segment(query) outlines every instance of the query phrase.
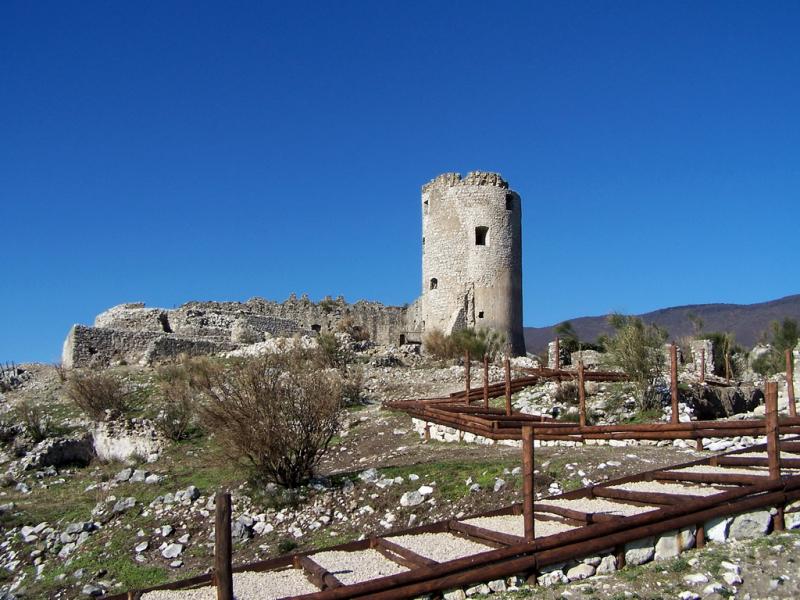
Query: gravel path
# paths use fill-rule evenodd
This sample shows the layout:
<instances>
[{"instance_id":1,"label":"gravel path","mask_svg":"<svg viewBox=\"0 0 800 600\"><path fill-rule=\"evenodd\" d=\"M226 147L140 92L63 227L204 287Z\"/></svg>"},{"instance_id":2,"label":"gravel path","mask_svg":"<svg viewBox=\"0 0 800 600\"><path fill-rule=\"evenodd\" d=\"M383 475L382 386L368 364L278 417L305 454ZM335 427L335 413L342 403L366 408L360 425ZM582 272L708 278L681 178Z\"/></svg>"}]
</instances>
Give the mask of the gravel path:
<instances>
[{"instance_id":1,"label":"gravel path","mask_svg":"<svg viewBox=\"0 0 800 600\"><path fill-rule=\"evenodd\" d=\"M524 519L522 515L503 515L505 516L479 517L461 521L464 523L486 529L520 537L524 537ZM574 526L556 521L542 520L535 519L534 526L534 532L536 538L546 537L567 531L575 528Z\"/></svg>"},{"instance_id":2,"label":"gravel path","mask_svg":"<svg viewBox=\"0 0 800 600\"><path fill-rule=\"evenodd\" d=\"M395 574L407 571L408 569L391 561L373 549L351 552L339 551L333 551L321 552L310 556L311 559L336 577L343 585L348 585Z\"/></svg>"},{"instance_id":3,"label":"gravel path","mask_svg":"<svg viewBox=\"0 0 800 600\"><path fill-rule=\"evenodd\" d=\"M665 471L675 473L694 473L733 474L757 476L768 476L769 472L768 467L729 467L705 465L693 465L695 466L686 467L679 469L670 469ZM796 469L788 469L782 468L781 471L786 474L795 474L799 471Z\"/></svg>"},{"instance_id":4,"label":"gravel path","mask_svg":"<svg viewBox=\"0 0 800 600\"><path fill-rule=\"evenodd\" d=\"M726 488L721 488L702 485L684 485L679 483L665 482L656 482L636 481L613 486L609 486L609 489L616 489L640 492L652 492L706 497L715 495L736 487L737 486L729 486Z\"/></svg>"},{"instance_id":5,"label":"gravel path","mask_svg":"<svg viewBox=\"0 0 800 600\"><path fill-rule=\"evenodd\" d=\"M305 594L320 591L306 577L303 571L299 569L287 569L282 571L268 572L251 572L233 573L233 583L235 600L274 600L288 596ZM216 600L216 588L212 586L207 586L191 590L165 590L150 592L142 596L142 600Z\"/></svg>"},{"instance_id":6,"label":"gravel path","mask_svg":"<svg viewBox=\"0 0 800 600\"><path fill-rule=\"evenodd\" d=\"M545 504L578 511L586 513L599 513L622 516L629 516L657 510L657 507L649 506L639 506L597 498L580 498L578 499L548 499ZM547 510L543 506L542 510Z\"/></svg>"},{"instance_id":7,"label":"gravel path","mask_svg":"<svg viewBox=\"0 0 800 600\"><path fill-rule=\"evenodd\" d=\"M768 458L768 453L764 451L762 452L751 452L739 453L732 456L738 457L753 458ZM800 454L786 451L781 451L781 457L794 458L800 457Z\"/></svg>"},{"instance_id":8,"label":"gravel path","mask_svg":"<svg viewBox=\"0 0 800 600\"><path fill-rule=\"evenodd\" d=\"M420 555L438 562L445 562L491 550L494 548L447 533L425 533L423 534L395 536L387 539Z\"/></svg>"}]
</instances>

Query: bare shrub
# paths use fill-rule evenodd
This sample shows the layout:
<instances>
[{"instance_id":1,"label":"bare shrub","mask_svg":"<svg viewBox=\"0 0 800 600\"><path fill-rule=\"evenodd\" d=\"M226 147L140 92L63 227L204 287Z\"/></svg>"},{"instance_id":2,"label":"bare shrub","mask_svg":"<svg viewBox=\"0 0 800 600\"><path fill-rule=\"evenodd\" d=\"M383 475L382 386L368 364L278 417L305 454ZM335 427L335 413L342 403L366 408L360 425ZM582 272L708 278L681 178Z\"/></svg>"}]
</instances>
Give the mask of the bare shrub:
<instances>
[{"instance_id":1,"label":"bare shrub","mask_svg":"<svg viewBox=\"0 0 800 600\"><path fill-rule=\"evenodd\" d=\"M334 434L338 431L340 410L342 405L342 382L338 372L332 369L320 369L318 362L306 353L296 351L234 362L226 367L218 365L208 369L205 383L201 387L203 398L201 417L206 429L215 433L218 441L232 459L247 461L256 480L273 482L286 487L297 487L311 476Z\"/></svg>"},{"instance_id":2,"label":"bare shrub","mask_svg":"<svg viewBox=\"0 0 800 600\"><path fill-rule=\"evenodd\" d=\"M316 353L312 351L304 354L320 361L322 365L332 367L337 369L341 372L346 372L348 365L354 360L354 354L346 345L341 343L334 334L324 333L317 336L318 350Z\"/></svg>"},{"instance_id":3,"label":"bare shrub","mask_svg":"<svg viewBox=\"0 0 800 600\"><path fill-rule=\"evenodd\" d=\"M363 388L363 368L358 365L351 365L347 370L346 376L342 378L342 394L344 403L348 405L358 404L361 400Z\"/></svg>"},{"instance_id":4,"label":"bare shrub","mask_svg":"<svg viewBox=\"0 0 800 600\"><path fill-rule=\"evenodd\" d=\"M62 365L64 364L60 362L53 365L59 380L61 383L65 383L67 381L68 375L67 369Z\"/></svg>"},{"instance_id":5,"label":"bare shrub","mask_svg":"<svg viewBox=\"0 0 800 600\"><path fill-rule=\"evenodd\" d=\"M365 327L359 324L355 323L354 319L350 316L346 316L337 323L337 331L348 334L354 341L368 341L370 338L369 330Z\"/></svg>"},{"instance_id":6,"label":"bare shrub","mask_svg":"<svg viewBox=\"0 0 800 600\"><path fill-rule=\"evenodd\" d=\"M135 408L135 396L124 384L120 378L108 372L79 372L75 371L70 374L66 389L68 398L89 417L95 420L103 420L107 415L113 417L127 414Z\"/></svg>"},{"instance_id":7,"label":"bare shrub","mask_svg":"<svg viewBox=\"0 0 800 600\"><path fill-rule=\"evenodd\" d=\"M162 381L159 386L158 413L154 421L157 429L168 439L176 442L190 438L196 430L197 403L195 401L195 391L187 380L179 380Z\"/></svg>"},{"instance_id":8,"label":"bare shrub","mask_svg":"<svg viewBox=\"0 0 800 600\"><path fill-rule=\"evenodd\" d=\"M45 414L40 405L37 404L30 400L19 403L15 410L15 415L23 431L33 442L37 443L55 435L58 433L49 415Z\"/></svg>"},{"instance_id":9,"label":"bare shrub","mask_svg":"<svg viewBox=\"0 0 800 600\"><path fill-rule=\"evenodd\" d=\"M157 428L168 440L179 441L191 438L199 432L200 390L208 384L209 375L217 368L215 362L207 357L194 357L182 356L179 363L161 367L158 372L158 383L156 407L157 415L154 421Z\"/></svg>"},{"instance_id":10,"label":"bare shrub","mask_svg":"<svg viewBox=\"0 0 800 600\"><path fill-rule=\"evenodd\" d=\"M13 419L11 419L9 413L0 416L0 446L7 446L13 443L20 432L20 429Z\"/></svg>"},{"instance_id":11,"label":"bare shrub","mask_svg":"<svg viewBox=\"0 0 800 600\"><path fill-rule=\"evenodd\" d=\"M578 405L579 401L579 397L578 384L572 381L568 381L566 382L562 382L555 392L554 397L555 402L570 405Z\"/></svg>"}]
</instances>

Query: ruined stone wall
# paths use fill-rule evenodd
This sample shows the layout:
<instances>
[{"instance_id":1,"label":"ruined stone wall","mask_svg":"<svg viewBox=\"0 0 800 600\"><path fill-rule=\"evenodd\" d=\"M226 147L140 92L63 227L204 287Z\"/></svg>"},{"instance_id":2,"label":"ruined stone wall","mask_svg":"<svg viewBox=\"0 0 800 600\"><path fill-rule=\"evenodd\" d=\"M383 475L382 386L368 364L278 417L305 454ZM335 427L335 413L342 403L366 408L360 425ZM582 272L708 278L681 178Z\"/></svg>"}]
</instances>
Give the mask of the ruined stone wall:
<instances>
[{"instance_id":1,"label":"ruined stone wall","mask_svg":"<svg viewBox=\"0 0 800 600\"><path fill-rule=\"evenodd\" d=\"M243 345L260 342L270 337L290 337L294 335L314 335L318 332L338 332L347 324L359 326L369 332L370 339L380 344L398 344L405 341L406 311L405 307L388 307L376 302L346 303L343 298L324 300L316 304L304 296L299 299L293 296L283 304L256 298L243 302L189 302L175 309L147 308L141 303L124 304L111 308L96 317L94 327L74 326L65 340L61 361L66 368L128 364L151 364L182 355L203 355L233 350Z\"/></svg>"},{"instance_id":2,"label":"ruined stone wall","mask_svg":"<svg viewBox=\"0 0 800 600\"><path fill-rule=\"evenodd\" d=\"M151 364L176 357L182 354L193 355L207 355L235 349L236 345L228 341L220 340L189 338L163 332L126 330L74 325L68 334L63 346L62 357L62 365L66 368L105 367L123 364L140 365Z\"/></svg>"},{"instance_id":3,"label":"ruined stone wall","mask_svg":"<svg viewBox=\"0 0 800 600\"><path fill-rule=\"evenodd\" d=\"M473 172L463 179L453 172L442 175L422 187L422 231L423 239L421 317L423 330L440 329L446 334L467 327L495 329L506 334L515 354L525 354L522 320L521 203L519 195L508 189L508 185L498 174Z\"/></svg>"},{"instance_id":4,"label":"ruined stone wall","mask_svg":"<svg viewBox=\"0 0 800 600\"><path fill-rule=\"evenodd\" d=\"M713 342L707 339L691 340L690 346L692 357L692 368L698 375L701 371L701 364L703 361L702 355L703 349L705 352L705 375L713 375L715 366L714 363L713 346Z\"/></svg>"}]
</instances>

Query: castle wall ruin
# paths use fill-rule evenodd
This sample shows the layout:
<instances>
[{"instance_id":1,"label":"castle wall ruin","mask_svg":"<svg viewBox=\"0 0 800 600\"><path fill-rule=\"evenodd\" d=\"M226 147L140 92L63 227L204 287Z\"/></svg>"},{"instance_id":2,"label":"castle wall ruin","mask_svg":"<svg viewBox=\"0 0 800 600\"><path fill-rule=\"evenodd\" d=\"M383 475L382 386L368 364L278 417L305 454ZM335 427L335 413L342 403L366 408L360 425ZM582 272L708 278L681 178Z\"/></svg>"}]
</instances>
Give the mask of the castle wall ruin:
<instances>
[{"instance_id":1,"label":"castle wall ruin","mask_svg":"<svg viewBox=\"0 0 800 600\"><path fill-rule=\"evenodd\" d=\"M505 334L515 355L525 353L522 322L521 199L498 174L475 171L463 178L457 173L444 173L422 187L422 255L423 293L411 306L387 306L377 302L360 301L349 305L342 297L313 302L306 296L292 296L283 303L256 298L243 302L189 302L175 309L147 308L142 302L118 305L96 316L93 327L74 325L63 344L62 363L66 368L123 364L151 364L184 354L195 355L226 352L270 338L335 332L346 326L359 326L379 345L422 343L425 333L437 328L448 334L463 328L495 329Z\"/></svg>"}]
</instances>

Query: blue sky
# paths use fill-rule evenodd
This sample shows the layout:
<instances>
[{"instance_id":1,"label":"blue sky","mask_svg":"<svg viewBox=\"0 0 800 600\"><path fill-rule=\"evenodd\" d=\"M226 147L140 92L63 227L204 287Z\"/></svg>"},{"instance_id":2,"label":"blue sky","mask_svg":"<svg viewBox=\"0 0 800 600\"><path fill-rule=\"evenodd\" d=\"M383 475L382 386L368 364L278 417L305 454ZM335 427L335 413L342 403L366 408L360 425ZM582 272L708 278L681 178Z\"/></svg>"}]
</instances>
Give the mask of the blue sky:
<instances>
[{"instance_id":1,"label":"blue sky","mask_svg":"<svg viewBox=\"0 0 800 600\"><path fill-rule=\"evenodd\" d=\"M285 299L291 292L373 299L396 304L413 301L420 291L420 186L442 171L498 170L523 197L525 325L547 325L575 316L616 311L636 313L677 304L762 301L798 292L797 236L800 212L800 5L796 2L570 2L566 3L320 2L6 2L0 6L0 361L56 360L70 325L89 322L103 309L130 300L168 308L190 300Z\"/></svg>"}]
</instances>

